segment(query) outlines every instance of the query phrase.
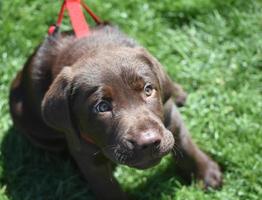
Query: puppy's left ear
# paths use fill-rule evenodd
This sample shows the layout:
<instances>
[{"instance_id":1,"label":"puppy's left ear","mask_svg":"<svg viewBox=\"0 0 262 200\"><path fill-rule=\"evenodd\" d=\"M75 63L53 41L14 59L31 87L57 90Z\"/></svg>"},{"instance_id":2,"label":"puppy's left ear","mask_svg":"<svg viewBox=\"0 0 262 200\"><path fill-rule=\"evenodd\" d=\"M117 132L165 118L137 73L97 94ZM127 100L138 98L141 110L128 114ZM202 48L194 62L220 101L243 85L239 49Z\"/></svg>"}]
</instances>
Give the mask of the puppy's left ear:
<instances>
[{"instance_id":1,"label":"puppy's left ear","mask_svg":"<svg viewBox=\"0 0 262 200\"><path fill-rule=\"evenodd\" d=\"M151 66L154 73L158 79L159 81L161 93L162 101L164 103L169 99L173 97L175 98L175 101L178 106L182 106L185 104L186 96L187 96L181 86L175 83L173 83L171 79L164 70L163 66L159 63L159 61L148 53L145 49L141 48L140 50L142 51L147 61L150 65Z\"/></svg>"},{"instance_id":2,"label":"puppy's left ear","mask_svg":"<svg viewBox=\"0 0 262 200\"><path fill-rule=\"evenodd\" d=\"M182 86L176 83L172 82L172 81L165 71L164 71L162 66L160 64L160 71L164 72L163 73L163 77L160 77L160 85L162 85L162 95L163 103L165 103L169 98L174 97L175 102L178 107L180 107L184 106L186 102L187 94L182 87Z\"/></svg>"}]
</instances>

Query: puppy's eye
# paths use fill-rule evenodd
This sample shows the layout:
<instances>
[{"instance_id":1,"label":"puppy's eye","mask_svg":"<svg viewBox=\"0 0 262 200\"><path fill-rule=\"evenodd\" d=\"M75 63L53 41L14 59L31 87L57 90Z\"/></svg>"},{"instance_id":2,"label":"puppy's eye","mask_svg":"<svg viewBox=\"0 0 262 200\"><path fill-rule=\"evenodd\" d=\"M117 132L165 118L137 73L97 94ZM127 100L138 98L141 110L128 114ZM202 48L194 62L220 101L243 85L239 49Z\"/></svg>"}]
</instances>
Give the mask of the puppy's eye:
<instances>
[{"instance_id":1,"label":"puppy's eye","mask_svg":"<svg viewBox=\"0 0 262 200\"><path fill-rule=\"evenodd\" d=\"M104 100L102 101L95 106L95 111L96 113L101 112L107 112L112 110L112 106L110 102Z\"/></svg>"},{"instance_id":2,"label":"puppy's eye","mask_svg":"<svg viewBox=\"0 0 262 200\"><path fill-rule=\"evenodd\" d=\"M151 96L153 91L153 86L151 84L147 83L144 87L144 91L146 95L147 96Z\"/></svg>"}]
</instances>

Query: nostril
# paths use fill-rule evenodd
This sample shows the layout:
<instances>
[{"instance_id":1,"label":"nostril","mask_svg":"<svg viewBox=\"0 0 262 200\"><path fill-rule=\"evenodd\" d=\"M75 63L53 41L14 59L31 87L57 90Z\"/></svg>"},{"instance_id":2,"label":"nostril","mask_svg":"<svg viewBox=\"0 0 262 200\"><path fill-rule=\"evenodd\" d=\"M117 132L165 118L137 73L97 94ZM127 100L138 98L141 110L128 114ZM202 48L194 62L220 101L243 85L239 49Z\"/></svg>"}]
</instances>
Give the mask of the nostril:
<instances>
[{"instance_id":1,"label":"nostril","mask_svg":"<svg viewBox=\"0 0 262 200\"><path fill-rule=\"evenodd\" d=\"M159 147L159 146L161 142L161 140L159 139L157 140L153 143L154 147Z\"/></svg>"}]
</instances>

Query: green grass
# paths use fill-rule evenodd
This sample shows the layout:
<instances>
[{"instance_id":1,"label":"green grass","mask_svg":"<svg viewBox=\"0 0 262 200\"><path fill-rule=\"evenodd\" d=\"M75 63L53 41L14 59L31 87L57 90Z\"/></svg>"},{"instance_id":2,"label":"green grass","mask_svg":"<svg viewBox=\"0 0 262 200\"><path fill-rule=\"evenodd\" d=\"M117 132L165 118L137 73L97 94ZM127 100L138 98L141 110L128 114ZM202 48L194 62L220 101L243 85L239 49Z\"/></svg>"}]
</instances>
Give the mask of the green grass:
<instances>
[{"instance_id":1,"label":"green grass","mask_svg":"<svg viewBox=\"0 0 262 200\"><path fill-rule=\"evenodd\" d=\"M262 2L258 0L166 0L153 1L149 0L109 1L98 0L94 1L85 1L104 19L111 21L150 50L163 64L173 79L182 84L189 93L188 105L180 110L194 139L199 145L223 166L224 172L224 187L219 191L203 192L197 183L186 185L174 176L175 172L172 167L173 161L168 157L158 166L146 171L140 171L123 167L117 167L115 175L125 190L131 194L137 199L160 199L191 200L195 199L256 200L262 199L262 50ZM68 157L64 158L58 157L34 148L27 140L14 130L8 111L8 92L10 83L36 45L45 37L48 25L55 21L59 9L60 1L15 0L1 0L0 5L0 138L1 143L0 162L0 200L38 200L55 199L68 200L93 199L92 194L87 188L77 169ZM70 28L67 22L63 30Z\"/></svg>"}]
</instances>

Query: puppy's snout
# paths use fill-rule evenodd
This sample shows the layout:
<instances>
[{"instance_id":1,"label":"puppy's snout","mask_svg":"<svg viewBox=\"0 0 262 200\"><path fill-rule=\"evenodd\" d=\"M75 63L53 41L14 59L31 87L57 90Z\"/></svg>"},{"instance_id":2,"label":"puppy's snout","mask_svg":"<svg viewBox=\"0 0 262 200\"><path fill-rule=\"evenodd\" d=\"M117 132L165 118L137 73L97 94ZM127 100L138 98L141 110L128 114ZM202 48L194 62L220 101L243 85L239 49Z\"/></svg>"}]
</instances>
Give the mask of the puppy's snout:
<instances>
[{"instance_id":1,"label":"puppy's snout","mask_svg":"<svg viewBox=\"0 0 262 200\"><path fill-rule=\"evenodd\" d=\"M161 138L159 134L153 131L146 131L148 132L143 132L141 133L137 136L135 138L129 139L127 141L129 148L131 149L144 150L142 151L157 149L159 146L161 142Z\"/></svg>"}]
</instances>

